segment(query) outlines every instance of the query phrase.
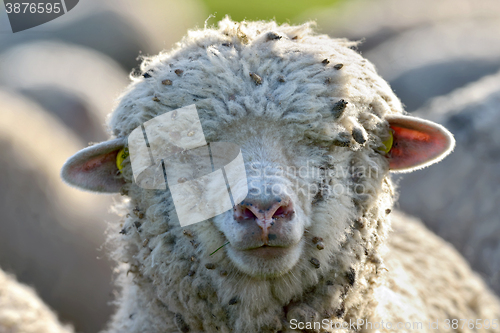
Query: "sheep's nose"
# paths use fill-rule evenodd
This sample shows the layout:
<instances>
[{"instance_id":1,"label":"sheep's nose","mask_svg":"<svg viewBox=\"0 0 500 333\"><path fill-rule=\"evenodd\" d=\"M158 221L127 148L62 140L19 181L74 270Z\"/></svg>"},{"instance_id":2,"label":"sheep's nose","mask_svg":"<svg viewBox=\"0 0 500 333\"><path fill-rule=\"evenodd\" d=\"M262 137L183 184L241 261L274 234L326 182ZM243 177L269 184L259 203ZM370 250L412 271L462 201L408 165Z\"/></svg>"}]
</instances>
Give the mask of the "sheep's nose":
<instances>
[{"instance_id":1,"label":"sheep's nose","mask_svg":"<svg viewBox=\"0 0 500 333\"><path fill-rule=\"evenodd\" d=\"M256 223L262 231L262 240L267 244L268 240L273 240L276 236L276 234L271 232L271 229L280 230L283 223L285 223L293 219L294 211L292 202L288 196L283 195L278 197L274 196L265 198L247 198L234 208L234 219L239 223Z\"/></svg>"}]
</instances>

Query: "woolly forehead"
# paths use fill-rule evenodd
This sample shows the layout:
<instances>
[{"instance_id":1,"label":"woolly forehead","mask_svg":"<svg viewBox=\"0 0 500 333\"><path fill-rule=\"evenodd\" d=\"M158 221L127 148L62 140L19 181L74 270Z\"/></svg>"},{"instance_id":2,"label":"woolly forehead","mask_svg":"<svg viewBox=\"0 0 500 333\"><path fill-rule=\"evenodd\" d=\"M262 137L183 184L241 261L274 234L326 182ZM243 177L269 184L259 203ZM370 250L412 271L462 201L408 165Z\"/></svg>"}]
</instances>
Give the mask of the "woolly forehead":
<instances>
[{"instance_id":1,"label":"woolly forehead","mask_svg":"<svg viewBox=\"0 0 500 333\"><path fill-rule=\"evenodd\" d=\"M277 25L273 22L238 23L225 19L219 23L219 29L206 29L190 32L177 46L176 50L145 59L141 67L143 75L133 78L133 82L122 97L119 105L112 115L110 125L117 138L125 136L142 123L163 113L192 104L196 104L207 141L221 141L221 134L231 133L230 129L251 127L259 133L259 124L280 128L280 132L285 140L305 141L328 145L339 140L339 135L350 133L356 128L362 128L371 147L380 144L379 138L385 114L401 112L401 106L386 82L377 75L373 66L350 48L356 43L312 33L311 24L299 26ZM349 145L354 150L360 149L360 144L351 139ZM343 98L347 103L346 108L339 111L339 102Z\"/></svg>"}]
</instances>

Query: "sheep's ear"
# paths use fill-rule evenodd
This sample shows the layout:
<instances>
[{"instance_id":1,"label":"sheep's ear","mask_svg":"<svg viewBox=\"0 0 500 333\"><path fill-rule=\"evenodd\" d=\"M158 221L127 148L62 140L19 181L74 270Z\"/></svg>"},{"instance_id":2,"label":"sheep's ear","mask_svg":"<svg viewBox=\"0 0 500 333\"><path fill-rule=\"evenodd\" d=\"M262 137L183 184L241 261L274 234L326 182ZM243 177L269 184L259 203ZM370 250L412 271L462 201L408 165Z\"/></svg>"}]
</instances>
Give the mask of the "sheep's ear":
<instances>
[{"instance_id":1,"label":"sheep's ear","mask_svg":"<svg viewBox=\"0 0 500 333\"><path fill-rule=\"evenodd\" d=\"M99 143L81 150L69 159L62 168L61 175L64 181L73 186L86 190L109 193L119 192L125 181L120 177L116 163L118 153L124 146L126 139L122 138Z\"/></svg>"},{"instance_id":2,"label":"sheep's ear","mask_svg":"<svg viewBox=\"0 0 500 333\"><path fill-rule=\"evenodd\" d=\"M392 130L393 141L388 154L390 162L389 167L392 172L410 172L428 166L441 160L449 154L453 149L455 145L455 141L451 133L442 126L433 122L414 117L398 115L399 116L389 116L386 118Z\"/></svg>"}]
</instances>

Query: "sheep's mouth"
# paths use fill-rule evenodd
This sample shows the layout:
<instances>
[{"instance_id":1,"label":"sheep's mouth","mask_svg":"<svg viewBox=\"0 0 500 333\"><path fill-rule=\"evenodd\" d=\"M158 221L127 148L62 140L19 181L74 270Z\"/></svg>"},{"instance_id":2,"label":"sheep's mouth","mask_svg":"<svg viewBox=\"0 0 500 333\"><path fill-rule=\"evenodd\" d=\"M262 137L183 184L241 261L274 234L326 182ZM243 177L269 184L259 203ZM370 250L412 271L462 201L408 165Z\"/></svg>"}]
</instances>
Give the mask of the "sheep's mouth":
<instances>
[{"instance_id":1,"label":"sheep's mouth","mask_svg":"<svg viewBox=\"0 0 500 333\"><path fill-rule=\"evenodd\" d=\"M270 277L280 275L290 270L298 261L302 252L302 247L304 242L299 241L295 242L289 242L278 244L266 244L262 242L243 248L238 248L231 246L228 250L228 254L231 259L242 272L252 276Z\"/></svg>"},{"instance_id":2,"label":"sheep's mouth","mask_svg":"<svg viewBox=\"0 0 500 333\"><path fill-rule=\"evenodd\" d=\"M273 246L265 244L258 247L252 248L241 251L248 255L258 257L269 259L277 258L281 258L290 252L296 245L295 243L291 246Z\"/></svg>"}]
</instances>

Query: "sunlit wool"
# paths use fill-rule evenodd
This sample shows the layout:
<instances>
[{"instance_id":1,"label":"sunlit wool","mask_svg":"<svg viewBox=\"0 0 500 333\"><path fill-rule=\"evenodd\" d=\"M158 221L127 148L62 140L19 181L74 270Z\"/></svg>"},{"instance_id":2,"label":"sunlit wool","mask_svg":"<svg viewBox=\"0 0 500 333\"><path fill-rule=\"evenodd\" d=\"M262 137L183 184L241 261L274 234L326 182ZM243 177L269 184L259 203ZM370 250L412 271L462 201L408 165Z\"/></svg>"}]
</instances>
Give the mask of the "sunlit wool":
<instances>
[{"instance_id":1,"label":"sunlit wool","mask_svg":"<svg viewBox=\"0 0 500 333\"><path fill-rule=\"evenodd\" d=\"M314 33L310 23L299 26L279 25L273 22L234 22L225 18L218 27L192 31L171 51L145 59L141 67L142 75L136 75L111 116L110 127L115 139L90 147L71 158L63 170L63 177L70 183L93 191L121 191L128 198L117 208L123 216L123 225L112 225L108 242L118 266L118 285L123 289L116 301L118 307L107 332L288 332L290 320L319 321L325 318L341 322L363 318L372 321L427 321L450 318L498 318L499 308L497 301L455 252L414 220L398 214L392 234L390 219L394 193L388 173L390 162L382 148L389 135L388 118L403 114L402 106L386 82L378 76L373 66L355 51L355 43ZM241 147L250 178L254 177L250 169L308 166L309 176L285 175L284 184L294 183L293 188L314 188L308 185L339 185L344 191L317 194L312 191L296 192L294 203L303 235L286 259L264 261L242 255L232 243L209 255L231 239L232 211L184 228L180 227L169 191L145 190L134 184L129 159L125 160L120 174L110 161L125 144L129 133L144 122L164 113L191 104L196 104L207 142L232 141ZM102 158L101 170L92 171L87 161ZM453 139L445 135L446 153L453 147ZM401 171L408 171L429 164L420 163ZM325 175L335 168L347 172Z\"/></svg>"}]
</instances>

